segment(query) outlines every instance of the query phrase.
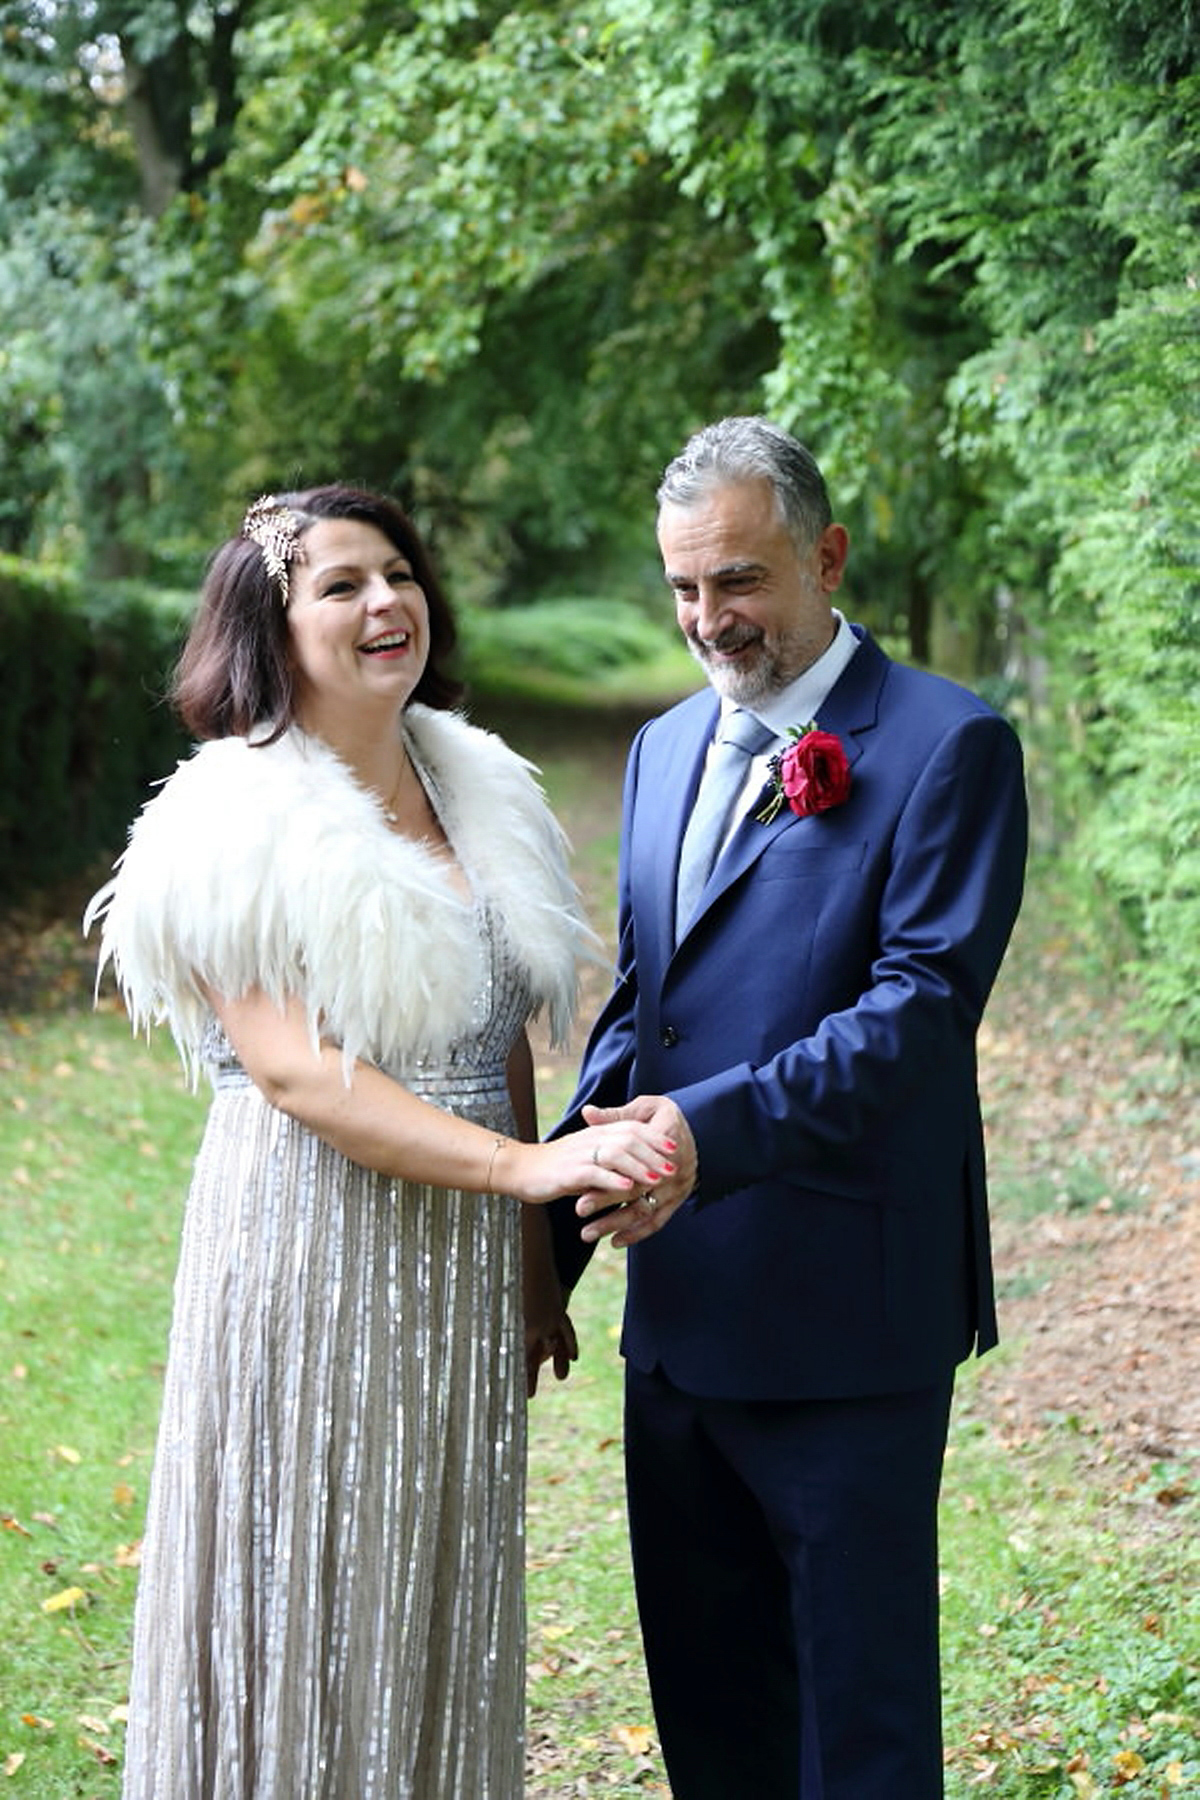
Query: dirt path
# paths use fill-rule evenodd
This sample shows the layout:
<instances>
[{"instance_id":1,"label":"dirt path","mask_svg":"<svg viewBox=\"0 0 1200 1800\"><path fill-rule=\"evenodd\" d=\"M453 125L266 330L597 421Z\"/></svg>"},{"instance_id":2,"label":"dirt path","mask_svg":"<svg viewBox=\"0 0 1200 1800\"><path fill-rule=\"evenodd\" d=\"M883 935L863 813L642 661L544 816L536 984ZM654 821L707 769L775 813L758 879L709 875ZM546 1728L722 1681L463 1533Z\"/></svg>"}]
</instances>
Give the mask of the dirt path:
<instances>
[{"instance_id":1,"label":"dirt path","mask_svg":"<svg viewBox=\"0 0 1200 1800\"><path fill-rule=\"evenodd\" d=\"M1037 922L1020 925L981 1037L981 1079L988 1121L995 1200L995 1248L1006 1353L984 1363L975 1401L1001 1435L1022 1441L1070 1420L1086 1459L1128 1480L1161 1463L1168 1488L1180 1479L1180 1461L1200 1450L1200 1144L1197 1140L1197 1084L1171 1058L1140 1043L1122 1025L1119 1001L1072 977L1068 943L1036 941ZM624 751L642 715L634 711L584 721L577 715L526 714L489 720L535 762L554 757L561 812L578 853L592 919L602 931L612 928L611 857L584 854L610 841L616 829ZM101 869L14 915L0 917L0 1010L28 1011L49 1005L88 1004L95 954L77 935L81 904L106 871ZM604 975L592 974L585 988L583 1017L593 1017L607 989Z\"/></svg>"},{"instance_id":2,"label":"dirt path","mask_svg":"<svg viewBox=\"0 0 1200 1800\"><path fill-rule=\"evenodd\" d=\"M1023 1438L1066 1420L1077 1422L1083 1455L1096 1464L1175 1464L1200 1450L1200 1185L1196 1082L1170 1056L1149 1049L1122 1026L1119 1004L1075 986L1051 950L1038 957L1020 937L1001 979L981 1038L981 1076L999 1199L995 1212L995 1255L1002 1296L1001 1324L1012 1351L981 1386L999 1429ZM1168 1489L1179 1473L1167 1470Z\"/></svg>"}]
</instances>

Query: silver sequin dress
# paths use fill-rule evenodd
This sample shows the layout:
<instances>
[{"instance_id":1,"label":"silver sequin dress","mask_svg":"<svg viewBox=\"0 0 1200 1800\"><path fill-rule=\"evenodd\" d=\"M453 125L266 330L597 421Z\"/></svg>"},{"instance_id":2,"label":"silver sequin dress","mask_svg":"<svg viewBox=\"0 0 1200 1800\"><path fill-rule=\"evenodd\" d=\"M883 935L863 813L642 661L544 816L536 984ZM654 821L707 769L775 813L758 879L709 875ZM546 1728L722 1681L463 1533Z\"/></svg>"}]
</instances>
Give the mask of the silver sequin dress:
<instances>
[{"instance_id":1,"label":"silver sequin dress","mask_svg":"<svg viewBox=\"0 0 1200 1800\"><path fill-rule=\"evenodd\" d=\"M263 1101L215 1025L204 1052L216 1069L216 1089L187 1205L161 1424L139 1584L124 1794L127 1800L513 1800L522 1792L524 1663L523 1556L524 1411L518 1203L386 1179L353 1163ZM512 1130L504 1062L529 1010L529 992L496 945L481 910L491 973L476 1001L474 1027L438 1065L402 1063L390 1071L425 1098L498 1131Z\"/></svg>"}]
</instances>

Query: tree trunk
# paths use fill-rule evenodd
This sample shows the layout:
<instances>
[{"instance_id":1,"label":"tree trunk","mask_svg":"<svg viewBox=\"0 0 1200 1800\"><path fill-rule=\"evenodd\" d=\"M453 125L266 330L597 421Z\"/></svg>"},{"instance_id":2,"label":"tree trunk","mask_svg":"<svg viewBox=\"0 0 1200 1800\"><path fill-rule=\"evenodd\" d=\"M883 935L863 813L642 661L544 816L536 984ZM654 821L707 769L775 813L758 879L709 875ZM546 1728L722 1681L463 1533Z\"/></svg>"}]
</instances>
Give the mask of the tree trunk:
<instances>
[{"instance_id":1,"label":"tree trunk","mask_svg":"<svg viewBox=\"0 0 1200 1800\"><path fill-rule=\"evenodd\" d=\"M240 107L235 41L251 0L213 11L208 46L190 33L187 6L177 1L177 29L156 55L140 60L127 33L120 38L126 78L125 106L140 171L144 209L150 217L159 218L180 191L192 191L226 160L232 146L234 127ZM206 144L196 145L193 122L198 106L213 117Z\"/></svg>"},{"instance_id":2,"label":"tree trunk","mask_svg":"<svg viewBox=\"0 0 1200 1800\"><path fill-rule=\"evenodd\" d=\"M932 590L927 578L919 568L914 567L910 574L908 601L908 632L910 658L920 666L929 666L931 655L933 604Z\"/></svg>"},{"instance_id":3,"label":"tree trunk","mask_svg":"<svg viewBox=\"0 0 1200 1800\"><path fill-rule=\"evenodd\" d=\"M125 53L126 90L125 107L138 162L144 211L152 218L160 217L183 185L185 172L190 160L190 97L185 83L181 118L177 104L165 114L160 99L163 74L161 59L144 66ZM186 54L179 60L173 45L170 61L181 60L186 68Z\"/></svg>"}]
</instances>

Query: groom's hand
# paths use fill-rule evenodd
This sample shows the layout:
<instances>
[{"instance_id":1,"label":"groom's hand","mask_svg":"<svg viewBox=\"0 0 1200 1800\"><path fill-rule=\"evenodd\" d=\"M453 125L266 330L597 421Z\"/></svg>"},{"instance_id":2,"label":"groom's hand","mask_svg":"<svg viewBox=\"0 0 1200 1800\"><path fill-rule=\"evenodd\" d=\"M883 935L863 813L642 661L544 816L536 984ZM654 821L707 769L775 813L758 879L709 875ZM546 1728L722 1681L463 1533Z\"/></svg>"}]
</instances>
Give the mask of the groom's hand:
<instances>
[{"instance_id":1,"label":"groom's hand","mask_svg":"<svg viewBox=\"0 0 1200 1800\"><path fill-rule=\"evenodd\" d=\"M697 1156L694 1138L685 1116L675 1102L666 1097L643 1095L618 1108L602 1108L586 1105L582 1108L584 1121L589 1126L631 1119L652 1124L674 1147L671 1154L671 1170L656 1181L651 1191L614 1208L612 1193L590 1191L581 1195L576 1206L577 1214L588 1221L581 1234L585 1242L593 1243L608 1234L616 1247L630 1247L660 1230L694 1189L697 1178Z\"/></svg>"}]
</instances>

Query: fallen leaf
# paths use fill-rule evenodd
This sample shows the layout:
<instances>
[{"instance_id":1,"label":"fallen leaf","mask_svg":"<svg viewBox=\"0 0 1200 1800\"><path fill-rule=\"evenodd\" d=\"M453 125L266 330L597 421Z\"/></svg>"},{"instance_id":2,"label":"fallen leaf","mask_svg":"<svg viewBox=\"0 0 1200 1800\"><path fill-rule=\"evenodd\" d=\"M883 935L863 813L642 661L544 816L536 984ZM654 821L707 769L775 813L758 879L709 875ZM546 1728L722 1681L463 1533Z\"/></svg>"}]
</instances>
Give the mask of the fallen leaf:
<instances>
[{"instance_id":1,"label":"fallen leaf","mask_svg":"<svg viewBox=\"0 0 1200 1800\"><path fill-rule=\"evenodd\" d=\"M40 1604L43 1612L52 1613L72 1609L79 1605L85 1605L89 1602L86 1590L77 1586L71 1586L46 1599Z\"/></svg>"},{"instance_id":2,"label":"fallen leaf","mask_svg":"<svg viewBox=\"0 0 1200 1800\"><path fill-rule=\"evenodd\" d=\"M3 1766L3 1772L6 1777L11 1777L19 1771L25 1759L25 1754L21 1752L15 1752L6 1757Z\"/></svg>"},{"instance_id":3,"label":"fallen leaf","mask_svg":"<svg viewBox=\"0 0 1200 1800\"><path fill-rule=\"evenodd\" d=\"M79 1740L80 1746L90 1752L96 1760L106 1767L114 1766L118 1759L115 1753L107 1747L96 1742L83 1735Z\"/></svg>"},{"instance_id":4,"label":"fallen leaf","mask_svg":"<svg viewBox=\"0 0 1200 1800\"><path fill-rule=\"evenodd\" d=\"M1157 1503L1167 1507L1177 1505L1188 1498L1191 1490L1188 1484L1183 1481L1177 1481L1165 1486L1156 1492L1154 1497Z\"/></svg>"},{"instance_id":5,"label":"fallen leaf","mask_svg":"<svg viewBox=\"0 0 1200 1800\"><path fill-rule=\"evenodd\" d=\"M113 1494L113 1503L120 1507L130 1507L134 1502L136 1497L134 1489L127 1483L121 1482L114 1485Z\"/></svg>"},{"instance_id":6,"label":"fallen leaf","mask_svg":"<svg viewBox=\"0 0 1200 1800\"><path fill-rule=\"evenodd\" d=\"M57 1445L54 1454L62 1461L72 1466L78 1466L82 1461L81 1454L71 1446L65 1445Z\"/></svg>"},{"instance_id":7,"label":"fallen leaf","mask_svg":"<svg viewBox=\"0 0 1200 1800\"><path fill-rule=\"evenodd\" d=\"M1114 1754L1113 1761L1116 1781L1118 1785L1124 1785L1136 1779L1146 1768L1145 1761L1136 1751L1122 1750Z\"/></svg>"},{"instance_id":8,"label":"fallen leaf","mask_svg":"<svg viewBox=\"0 0 1200 1800\"><path fill-rule=\"evenodd\" d=\"M31 1538L32 1534L12 1515L0 1514L0 1528L6 1529L26 1538Z\"/></svg>"},{"instance_id":9,"label":"fallen leaf","mask_svg":"<svg viewBox=\"0 0 1200 1800\"><path fill-rule=\"evenodd\" d=\"M649 1752L653 1739L651 1730L644 1726L615 1726L611 1734L631 1755L644 1756Z\"/></svg>"},{"instance_id":10,"label":"fallen leaf","mask_svg":"<svg viewBox=\"0 0 1200 1800\"><path fill-rule=\"evenodd\" d=\"M42 1716L31 1713L24 1713L20 1715L22 1723L31 1728L49 1731L55 1730L55 1726L53 1721Z\"/></svg>"}]
</instances>

